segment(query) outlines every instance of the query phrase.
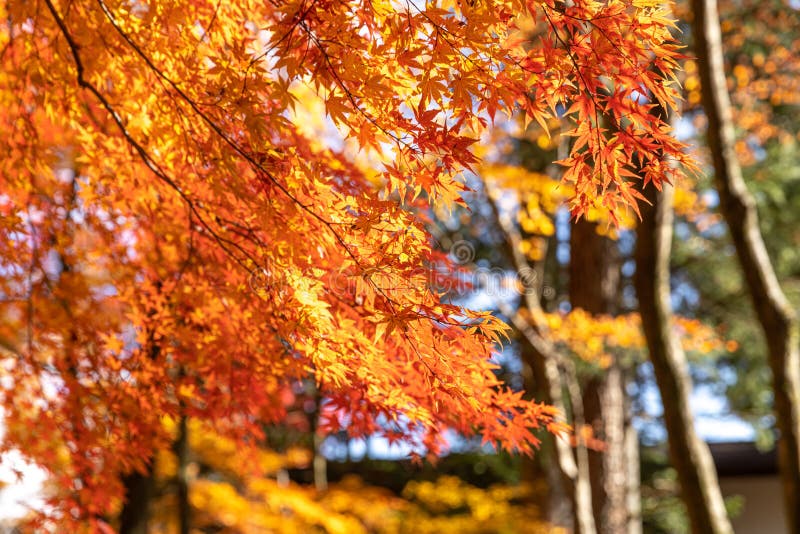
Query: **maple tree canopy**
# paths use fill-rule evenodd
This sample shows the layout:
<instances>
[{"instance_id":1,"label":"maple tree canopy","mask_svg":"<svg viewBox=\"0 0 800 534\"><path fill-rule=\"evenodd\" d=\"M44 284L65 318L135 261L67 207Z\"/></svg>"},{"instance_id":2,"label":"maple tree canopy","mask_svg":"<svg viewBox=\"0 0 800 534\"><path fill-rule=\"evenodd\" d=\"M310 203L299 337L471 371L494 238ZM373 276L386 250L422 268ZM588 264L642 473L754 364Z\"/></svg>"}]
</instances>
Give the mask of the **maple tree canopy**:
<instances>
[{"instance_id":1,"label":"maple tree canopy","mask_svg":"<svg viewBox=\"0 0 800 534\"><path fill-rule=\"evenodd\" d=\"M674 70L679 56L662 3L649 0L574 1L534 0L356 0L221 1L11 0L0 6L0 130L2 137L0 212L2 388L6 429L4 450L15 448L52 472L60 489L53 512L75 521L101 517L120 503L120 474L145 469L154 449L167 445L163 421L183 414L207 421L223 434L247 440L283 415L282 393L295 380L314 375L323 399L323 431L344 428L354 437L378 432L437 454L448 428L503 446L528 453L537 442L533 430L554 424L552 410L502 386L489 359L506 326L489 314L450 305L440 292L451 270L446 256L434 250L417 207L460 202L464 175L478 163L470 148L498 113L519 114L542 125L557 115L574 125L572 152L564 162L575 214L597 205L612 212L635 205L641 183L670 181L679 169L664 162L665 156L685 159L667 125L651 113L653 102L674 106ZM302 112L314 98L341 139L319 133Z\"/></svg>"}]
</instances>

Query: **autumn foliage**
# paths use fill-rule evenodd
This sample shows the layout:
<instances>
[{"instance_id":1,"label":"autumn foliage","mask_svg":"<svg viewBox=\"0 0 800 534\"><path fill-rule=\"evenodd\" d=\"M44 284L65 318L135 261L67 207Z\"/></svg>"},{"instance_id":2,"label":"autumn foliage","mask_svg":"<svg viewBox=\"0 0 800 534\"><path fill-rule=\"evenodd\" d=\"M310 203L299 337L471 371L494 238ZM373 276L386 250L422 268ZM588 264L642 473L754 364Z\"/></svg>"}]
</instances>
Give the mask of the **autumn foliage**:
<instances>
[{"instance_id":1,"label":"autumn foliage","mask_svg":"<svg viewBox=\"0 0 800 534\"><path fill-rule=\"evenodd\" d=\"M655 102L674 105L677 51L660 1L561 2L508 0L215 2L11 1L0 7L0 87L2 151L0 162L0 271L3 408L6 419L5 449L17 448L57 477L54 518L97 526L122 495L121 474L147 469L154 451L168 446L163 420L184 415L210 423L220 434L247 442L285 415L281 394L292 380L313 376L323 399L322 431L344 428L353 436L380 433L434 455L444 449L443 431L454 429L509 449L531 452L537 427L557 430L552 410L502 386L489 360L506 327L490 314L465 310L448 302L440 290L453 270L449 259L435 249L416 208L459 203L465 175L479 163L471 148L497 114L520 114L541 126L557 115L573 125L574 146L564 163L576 216L595 206L614 214L640 199L636 168L648 183L672 180L679 168L665 163L664 156L685 159L665 123L650 113ZM317 101L326 116L318 132L298 117Z\"/></svg>"},{"instance_id":2,"label":"autumn foliage","mask_svg":"<svg viewBox=\"0 0 800 534\"><path fill-rule=\"evenodd\" d=\"M330 485L324 493L291 481L281 481L277 475L279 469L308 467L310 456L306 450L294 446L281 455L272 450L259 448L246 455L237 454L241 447L235 441L218 436L206 426L193 422L188 426L193 475L189 496L193 511L193 527L202 530L222 530L233 533L258 534L265 532L286 533L368 534L439 533L465 534L518 530L520 525L525 525L525 532L532 534L564 534L565 530L556 528L544 521L540 510L524 501L535 489L528 485L494 484L486 488L479 488L454 476L442 476L434 480L410 480L397 495L387 488L370 484L356 475L350 474ZM155 534L169 534L177 531L174 493L169 492L169 481L176 476L178 460L170 451L158 451L155 472L160 487L167 489L155 502L149 531Z\"/></svg>"}]
</instances>

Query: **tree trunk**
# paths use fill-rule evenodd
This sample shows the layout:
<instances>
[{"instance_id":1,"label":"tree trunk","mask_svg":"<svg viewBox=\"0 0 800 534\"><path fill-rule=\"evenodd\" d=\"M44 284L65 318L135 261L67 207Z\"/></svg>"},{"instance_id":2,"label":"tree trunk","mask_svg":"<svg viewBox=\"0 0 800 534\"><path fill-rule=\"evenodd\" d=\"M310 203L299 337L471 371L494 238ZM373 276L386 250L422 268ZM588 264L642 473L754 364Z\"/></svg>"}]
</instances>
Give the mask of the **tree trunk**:
<instances>
[{"instance_id":1,"label":"tree trunk","mask_svg":"<svg viewBox=\"0 0 800 534\"><path fill-rule=\"evenodd\" d=\"M608 238L597 233L598 224L582 219L571 224L570 230L569 298L573 308L581 308L592 314L614 314L619 288L619 273L616 244Z\"/></svg>"},{"instance_id":2,"label":"tree trunk","mask_svg":"<svg viewBox=\"0 0 800 534\"><path fill-rule=\"evenodd\" d=\"M120 522L119 534L147 534L150 513L149 505L155 491L155 481L153 473L153 463L156 459L151 455L146 473L133 472L124 476L122 481L125 489L124 502L119 518ZM152 330L148 334L149 356L152 361L157 359L161 350L160 346L154 342Z\"/></svg>"},{"instance_id":3,"label":"tree trunk","mask_svg":"<svg viewBox=\"0 0 800 534\"><path fill-rule=\"evenodd\" d=\"M178 467L176 475L177 482L178 518L178 528L179 534L189 534L191 523L191 506L189 500L189 484L187 474L189 447L188 422L186 416L181 416L178 427L178 434L174 446L174 451L176 455Z\"/></svg>"},{"instance_id":4,"label":"tree trunk","mask_svg":"<svg viewBox=\"0 0 800 534\"><path fill-rule=\"evenodd\" d=\"M151 469L145 474L135 472L125 476L123 480L125 491L125 501L120 516L119 534L148 534L149 504L154 488L154 481Z\"/></svg>"},{"instance_id":5,"label":"tree trunk","mask_svg":"<svg viewBox=\"0 0 800 534\"><path fill-rule=\"evenodd\" d=\"M575 424L583 424L583 405L578 384L572 366L561 365L561 356L548 340L540 332L542 311L539 295L539 287L527 287L524 292L522 305L526 307L531 319L527 320L503 303L499 302L503 314L510 318L515 327L530 345L531 350L522 352L532 357L526 363L532 370L538 381L537 385L544 394L543 401L553 406L566 416L571 406ZM552 442L564 487L571 498L574 534L592 534L597 531L592 510L592 500L588 461L585 446L578 442L575 453L569 444L557 437ZM496 207L492 204L498 226L503 232L511 258L518 273L530 267L521 252L521 236L514 226L500 217ZM542 276L531 281L535 285L541 285ZM564 395L564 388L569 396L569 403Z\"/></svg>"},{"instance_id":6,"label":"tree trunk","mask_svg":"<svg viewBox=\"0 0 800 534\"><path fill-rule=\"evenodd\" d=\"M318 430L322 405L322 396L315 386L314 397L315 409L313 414L311 414L311 425L313 456L312 466L314 485L317 491L322 492L327 491L328 487L327 464L327 459L322 453L321 448L324 441L324 437L318 433Z\"/></svg>"},{"instance_id":7,"label":"tree trunk","mask_svg":"<svg viewBox=\"0 0 800 534\"><path fill-rule=\"evenodd\" d=\"M708 142L713 158L716 185L719 193L721 212L727 223L757 316L765 334L773 383L775 415L780 435L777 442L788 532L800 533L800 404L800 329L797 316L782 290L768 255L759 226L755 200L746 188L734 147L734 131L730 101L726 84L719 18L715 0L692 0L695 21L693 31L699 63L703 102L708 120Z\"/></svg>"},{"instance_id":8,"label":"tree trunk","mask_svg":"<svg viewBox=\"0 0 800 534\"><path fill-rule=\"evenodd\" d=\"M544 475L547 482L546 493L534 492L529 503L541 506L543 502L547 503L547 521L553 525L564 526L570 525L572 521L573 497L572 481L566 476L560 466L559 452L556 448L555 437L549 434L544 434L539 449L533 457L523 456L521 460L521 480L534 488L539 489L538 483ZM526 395L545 403L549 396L542 356L523 336L520 341L520 354L524 367L523 376Z\"/></svg>"},{"instance_id":9,"label":"tree trunk","mask_svg":"<svg viewBox=\"0 0 800 534\"><path fill-rule=\"evenodd\" d=\"M639 453L640 447L638 432L634 427L629 412L625 427L625 443L627 452L625 459L627 463L625 471L628 479L627 490L628 490L625 510L628 522L626 530L627 534L642 534L641 486L640 457Z\"/></svg>"},{"instance_id":10,"label":"tree trunk","mask_svg":"<svg viewBox=\"0 0 800 534\"><path fill-rule=\"evenodd\" d=\"M672 329L672 314L670 302L670 284L669 259L671 247L673 216L673 187L665 184L661 193L651 186L645 190L645 195L652 206L641 205L642 220L637 229L635 256L636 262L635 284L643 328L662 402L664 417L672 463L677 472L692 531L696 534L732 534L733 530L727 517L712 458L708 446L697 436L689 403L691 385L685 354Z\"/></svg>"},{"instance_id":11,"label":"tree trunk","mask_svg":"<svg viewBox=\"0 0 800 534\"><path fill-rule=\"evenodd\" d=\"M593 427L597 437L603 440L606 448L602 451L589 451L589 464L595 520L600 532L612 534L628 534L641 532L639 505L640 493L638 435L631 421L626 391L626 372L615 362L598 377L592 377L584 388L586 422Z\"/></svg>"},{"instance_id":12,"label":"tree trunk","mask_svg":"<svg viewBox=\"0 0 800 534\"><path fill-rule=\"evenodd\" d=\"M568 413L568 404L562 388L565 386L571 397L570 401L583 405L579 395L575 398L576 388L579 392L577 380L570 368L560 369L558 364L559 358L554 349L536 330L519 315L510 310L504 312L509 317L533 350L527 353L533 356L527 363L535 370L533 375L540 377L543 394L542 401L556 408L563 414ZM596 532L596 528L592 508L592 499L588 460L585 447L579 445L578 450L573 452L572 447L562 437L552 437L552 443L563 486L570 497L572 508L573 532L577 534L590 534Z\"/></svg>"},{"instance_id":13,"label":"tree trunk","mask_svg":"<svg viewBox=\"0 0 800 534\"><path fill-rule=\"evenodd\" d=\"M633 428L625 428L630 422L627 412L624 373L616 361L603 374L590 378L584 389L584 414L586 423L592 426L597 434L606 444L605 451L588 451L589 471L592 489L592 499L595 521L600 531L606 533L621 534L629 532L631 520L628 513L629 493L639 493L639 479L629 478L627 454L636 454L634 461L638 462L638 449L631 449L626 446L626 434ZM614 314L619 288L619 270L616 245L609 239L599 234L597 224L583 219L572 224L570 235L569 295L573 309L580 308L593 315Z\"/></svg>"}]
</instances>

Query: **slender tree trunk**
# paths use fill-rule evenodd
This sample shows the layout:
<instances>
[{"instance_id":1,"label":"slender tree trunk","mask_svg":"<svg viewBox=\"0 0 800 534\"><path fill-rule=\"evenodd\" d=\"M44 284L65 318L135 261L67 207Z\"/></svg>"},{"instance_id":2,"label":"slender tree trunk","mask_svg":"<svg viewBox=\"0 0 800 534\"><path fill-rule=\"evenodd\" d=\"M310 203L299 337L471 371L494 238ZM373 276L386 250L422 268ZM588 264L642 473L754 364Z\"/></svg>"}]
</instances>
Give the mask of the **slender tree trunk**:
<instances>
[{"instance_id":1,"label":"slender tree trunk","mask_svg":"<svg viewBox=\"0 0 800 534\"><path fill-rule=\"evenodd\" d=\"M536 279L527 281L533 283L523 295L521 306L526 308L529 313L530 321L512 310L501 310L512 322L529 346L521 353L529 358L525 363L531 369L536 381L535 387L544 393L544 401L557 408L565 417L569 412L564 395L565 389L574 408L573 413L574 423L583 424L583 402L579 385L573 368L560 365L561 356L542 334L539 322L543 312L540 298L544 276L544 264L535 264ZM593 534L597 531L592 508L591 486L588 457L585 444L578 443L575 451L562 438L549 436L560 477L560 490L568 494L572 510L574 534ZM483 183L498 227L504 235L509 255L518 274L530 270L530 265L521 251L522 238L517 228L509 221L503 219L492 199L489 184ZM558 149L558 160L564 159L569 151L569 137L561 136ZM555 177L560 174L557 165L551 165L546 173ZM532 469L524 469L522 473L531 473Z\"/></svg>"},{"instance_id":2,"label":"slender tree trunk","mask_svg":"<svg viewBox=\"0 0 800 534\"><path fill-rule=\"evenodd\" d=\"M154 481L151 469L145 474L135 472L125 476L123 480L125 491L125 502L120 515L119 534L148 534L149 505L154 489Z\"/></svg>"},{"instance_id":3,"label":"slender tree trunk","mask_svg":"<svg viewBox=\"0 0 800 534\"><path fill-rule=\"evenodd\" d=\"M593 376L584 381L583 390L584 415L586 424L592 428L593 435L603 440L606 446L603 451L592 450L587 452L589 476L592 492L592 504L595 521L599 532L608 532L608 525L605 515L608 499L605 482L608 474L606 470L606 461L607 455L614 447L607 439L606 435L609 425L607 417L617 411L617 406L605 406L606 375Z\"/></svg>"},{"instance_id":4,"label":"slender tree trunk","mask_svg":"<svg viewBox=\"0 0 800 534\"><path fill-rule=\"evenodd\" d=\"M631 522L628 512L628 499L631 492L639 493L639 481L628 476L628 463L626 456L633 453L638 463L638 450L626 447L626 436L628 423L624 373L615 361L602 375L591 377L584 389L584 413L587 424L591 425L606 445L605 451L588 451L588 457L595 522L601 532L617 534L627 533ZM570 236L569 294L573 308L580 308L594 315L614 313L619 286L619 270L616 245L609 239L599 234L597 224L583 219L572 224Z\"/></svg>"},{"instance_id":5,"label":"slender tree trunk","mask_svg":"<svg viewBox=\"0 0 800 534\"><path fill-rule=\"evenodd\" d=\"M149 505L155 491L155 481L153 473L153 465L154 459L152 455L146 473L133 472L123 476L123 485L125 490L123 507L119 517L120 523L119 534L148 534L148 528L150 513ZM149 356L151 360L156 360L160 354L161 348L153 339L153 331L148 333Z\"/></svg>"},{"instance_id":6,"label":"slender tree trunk","mask_svg":"<svg viewBox=\"0 0 800 534\"><path fill-rule=\"evenodd\" d=\"M526 363L535 369L534 375L541 378L544 396L541 400L556 408L562 413L568 413L568 402L561 387L565 386L571 397L571 401L581 405L580 395L576 398L575 393L580 391L577 380L570 368L560 369L558 364L559 358L551 344L539 335L535 328L519 315L509 309L502 312L512 318L512 322L532 348L532 359ZM573 530L575 534L588 534L597 532L592 511L592 499L588 460L585 447L579 446L577 451L573 451L569 443L559 437L552 437L552 443L563 486L570 497L572 508Z\"/></svg>"},{"instance_id":7,"label":"slender tree trunk","mask_svg":"<svg viewBox=\"0 0 800 534\"><path fill-rule=\"evenodd\" d=\"M627 452L625 458L627 463L625 472L628 480L627 486L626 513L628 521L626 531L629 534L642 534L641 489L640 458L639 452L640 448L638 432L633 425L629 410L626 410L627 414L625 429L625 444Z\"/></svg>"},{"instance_id":8,"label":"slender tree trunk","mask_svg":"<svg viewBox=\"0 0 800 534\"><path fill-rule=\"evenodd\" d=\"M554 525L565 526L572 522L573 497L572 482L564 474L561 468L555 441L557 438L549 434L543 436L540 448L533 457L524 456L521 460L521 479L535 488L544 475L547 482L546 494L533 494L531 504L547 503L547 521ZM542 357L523 336L520 342L520 356L525 367L524 374L524 385L526 393L539 401L546 402L549 395ZM570 487L565 486L568 481Z\"/></svg>"},{"instance_id":9,"label":"slender tree trunk","mask_svg":"<svg viewBox=\"0 0 800 534\"><path fill-rule=\"evenodd\" d=\"M501 312L511 319L515 327L530 345L532 350L524 352L533 356L526 364L532 368L539 381L537 385L545 395L544 401L566 415L571 407L576 425L583 423L583 402L580 395L580 388L571 366L560 365L561 357L555 348L539 331L543 311L539 299L541 275L526 288L523 297L523 303L531 317L530 322L500 302ZM558 438L552 440L557 462L565 489L571 498L574 534L594 534L596 529L592 508L588 461L585 446L579 443L574 453L571 446L562 439ZM499 215L496 205L492 205L498 226L504 234L508 247L508 251L519 274L530 267L521 251L521 237L517 229ZM569 401L564 394L564 387L569 395Z\"/></svg>"},{"instance_id":10,"label":"slender tree trunk","mask_svg":"<svg viewBox=\"0 0 800 534\"><path fill-rule=\"evenodd\" d=\"M800 327L797 315L782 290L767 252L759 226L755 201L746 187L736 155L731 105L726 84L719 18L715 0L691 0L696 19L693 29L699 63L703 102L708 120L708 142L713 158L716 185L719 193L721 211L727 223L757 316L765 334L773 383L775 415L780 435L777 441L788 532L800 533L800 403Z\"/></svg>"},{"instance_id":11,"label":"slender tree trunk","mask_svg":"<svg viewBox=\"0 0 800 534\"><path fill-rule=\"evenodd\" d=\"M604 451L589 451L589 462L595 520L601 533L628 534L641 531L639 505L630 506L640 499L638 436L636 430L632 427L625 387L627 374L616 361L601 376L592 378L584 388L586 422L592 425L597 436L605 442Z\"/></svg>"},{"instance_id":12,"label":"slender tree trunk","mask_svg":"<svg viewBox=\"0 0 800 534\"><path fill-rule=\"evenodd\" d=\"M327 461L321 450L324 439L318 432L320 417L322 400L322 396L315 386L314 398L315 406L315 410L311 416L311 430L312 436L313 458L312 464L314 485L317 491L322 492L328 490Z\"/></svg>"},{"instance_id":13,"label":"slender tree trunk","mask_svg":"<svg viewBox=\"0 0 800 534\"><path fill-rule=\"evenodd\" d=\"M178 467L176 475L177 482L178 520L179 534L189 534L191 525L191 508L189 500L189 485L187 474L189 447L188 422L186 416L181 416L179 421L177 438L175 442L174 449L177 459Z\"/></svg>"},{"instance_id":14,"label":"slender tree trunk","mask_svg":"<svg viewBox=\"0 0 800 534\"><path fill-rule=\"evenodd\" d=\"M652 206L641 205L642 219L638 227L635 252L636 264L635 283L643 327L655 376L661 396L671 459L678 475L683 500L686 505L692 532L696 534L732 534L733 530L727 517L712 458L708 446L697 436L689 403L691 385L685 354L672 329L672 314L670 302L669 263L672 236L673 214L672 209L673 187L665 184L659 194L652 185L644 191Z\"/></svg>"}]
</instances>

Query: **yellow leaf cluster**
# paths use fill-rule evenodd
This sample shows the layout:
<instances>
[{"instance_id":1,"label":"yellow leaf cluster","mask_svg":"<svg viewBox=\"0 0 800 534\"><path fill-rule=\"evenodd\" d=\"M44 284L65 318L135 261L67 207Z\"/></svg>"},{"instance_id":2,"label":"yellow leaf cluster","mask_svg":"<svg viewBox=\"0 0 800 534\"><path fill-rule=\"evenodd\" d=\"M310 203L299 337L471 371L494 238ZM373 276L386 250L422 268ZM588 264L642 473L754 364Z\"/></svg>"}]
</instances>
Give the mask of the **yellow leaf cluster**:
<instances>
[{"instance_id":1,"label":"yellow leaf cluster","mask_svg":"<svg viewBox=\"0 0 800 534\"><path fill-rule=\"evenodd\" d=\"M602 368L609 366L615 359L615 355L619 349L646 349L645 340L642 333L639 315L635 313L614 316L590 314L580 308L567 313L546 314L545 319L547 323L549 336L556 342L567 347L582 360L592 363ZM734 341L726 340L720 332L694 319L675 317L674 335L678 336L685 350L706 354L718 351L734 351L738 347Z\"/></svg>"}]
</instances>

